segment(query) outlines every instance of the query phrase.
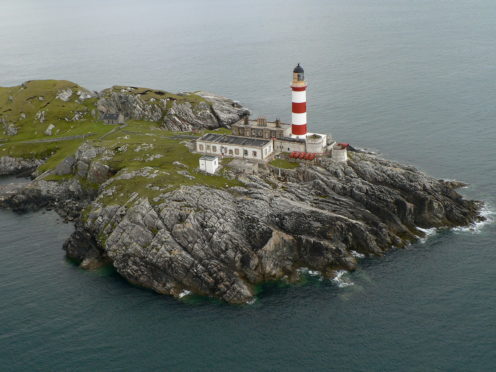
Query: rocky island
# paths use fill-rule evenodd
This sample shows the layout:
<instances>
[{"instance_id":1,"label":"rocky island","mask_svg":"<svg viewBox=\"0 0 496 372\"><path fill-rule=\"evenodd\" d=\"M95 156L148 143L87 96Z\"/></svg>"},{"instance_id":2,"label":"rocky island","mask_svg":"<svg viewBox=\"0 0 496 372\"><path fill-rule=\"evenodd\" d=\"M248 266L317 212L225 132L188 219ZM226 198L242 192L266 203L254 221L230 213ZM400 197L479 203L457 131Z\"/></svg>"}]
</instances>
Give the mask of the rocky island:
<instances>
[{"instance_id":1,"label":"rocky island","mask_svg":"<svg viewBox=\"0 0 496 372\"><path fill-rule=\"evenodd\" d=\"M220 171L213 175L198 171L198 161L201 155L195 152L195 140L205 133L229 134L231 126L248 116L250 112L235 101L206 92L172 94L161 90L116 86L96 93L67 81L29 81L19 86L0 89L0 175L29 175L31 182L0 186L0 206L21 212L53 208L64 218L75 223L75 231L64 244L65 253L87 270L111 264L122 277L134 284L178 297L186 292L218 298L230 303L246 303L254 298L256 284L274 280L297 281L302 267L318 271L330 279L340 270L355 270L359 255L380 255L394 247L402 247L425 235L422 229L464 226L480 220L480 202L463 199L457 191L463 183L435 179L412 167L383 159L376 155L351 149L345 162L323 156L317 161L291 161L284 157L259 164L257 173L240 172L228 166L229 157L223 158ZM107 112L125 117L125 123L106 124L101 119Z\"/></svg>"}]
</instances>

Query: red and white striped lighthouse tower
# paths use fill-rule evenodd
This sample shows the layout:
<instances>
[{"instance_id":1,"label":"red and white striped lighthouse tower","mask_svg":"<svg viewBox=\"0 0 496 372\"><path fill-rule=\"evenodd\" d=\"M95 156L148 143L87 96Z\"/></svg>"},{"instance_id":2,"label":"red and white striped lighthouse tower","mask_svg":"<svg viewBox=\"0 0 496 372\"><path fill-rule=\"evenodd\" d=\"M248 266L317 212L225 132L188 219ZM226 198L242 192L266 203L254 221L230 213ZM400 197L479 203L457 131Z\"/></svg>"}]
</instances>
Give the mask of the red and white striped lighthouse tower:
<instances>
[{"instance_id":1,"label":"red and white striped lighthouse tower","mask_svg":"<svg viewBox=\"0 0 496 372\"><path fill-rule=\"evenodd\" d=\"M304 69L298 64L293 71L293 79L291 84L292 92L292 137L301 138L305 138L307 133L306 97L306 92L307 84L304 79Z\"/></svg>"}]
</instances>

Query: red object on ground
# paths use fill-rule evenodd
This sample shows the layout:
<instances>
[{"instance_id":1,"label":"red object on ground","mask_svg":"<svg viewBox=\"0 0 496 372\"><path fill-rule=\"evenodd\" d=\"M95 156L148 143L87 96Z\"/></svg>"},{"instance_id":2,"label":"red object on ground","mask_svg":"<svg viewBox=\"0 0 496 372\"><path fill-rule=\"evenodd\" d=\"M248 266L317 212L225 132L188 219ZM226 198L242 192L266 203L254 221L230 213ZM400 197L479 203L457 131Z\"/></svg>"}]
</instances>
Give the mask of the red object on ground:
<instances>
[{"instance_id":1,"label":"red object on ground","mask_svg":"<svg viewBox=\"0 0 496 372\"><path fill-rule=\"evenodd\" d=\"M337 144L343 148L346 148L350 145L347 143L339 143Z\"/></svg>"}]
</instances>

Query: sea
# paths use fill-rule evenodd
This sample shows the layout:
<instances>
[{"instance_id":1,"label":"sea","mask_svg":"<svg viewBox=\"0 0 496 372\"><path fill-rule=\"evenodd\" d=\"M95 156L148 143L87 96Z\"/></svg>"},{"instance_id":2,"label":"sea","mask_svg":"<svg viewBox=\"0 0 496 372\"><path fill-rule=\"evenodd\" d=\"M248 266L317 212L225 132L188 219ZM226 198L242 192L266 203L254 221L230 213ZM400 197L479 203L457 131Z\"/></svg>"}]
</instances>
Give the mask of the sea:
<instances>
[{"instance_id":1,"label":"sea","mask_svg":"<svg viewBox=\"0 0 496 372\"><path fill-rule=\"evenodd\" d=\"M0 209L0 371L496 371L496 362L496 72L496 1L490 0L46 0L0 0L0 86L12 86L31 79L68 79L95 91L118 84L164 89L172 92L206 90L238 100L257 116L290 121L291 102L289 85L293 67L301 62L308 82L308 121L311 132L331 133L334 138L414 166L435 177L466 182L469 186L461 190L465 197L484 201L488 222L453 230L430 230L427 238L378 258L361 258L358 270L328 281L309 271L299 284L269 283L261 287L255 303L235 307L206 298L186 296L181 301L132 286L111 270L83 271L66 259L61 246L75 228L50 211L20 214ZM1 183L24 180L2 177Z\"/></svg>"}]
</instances>

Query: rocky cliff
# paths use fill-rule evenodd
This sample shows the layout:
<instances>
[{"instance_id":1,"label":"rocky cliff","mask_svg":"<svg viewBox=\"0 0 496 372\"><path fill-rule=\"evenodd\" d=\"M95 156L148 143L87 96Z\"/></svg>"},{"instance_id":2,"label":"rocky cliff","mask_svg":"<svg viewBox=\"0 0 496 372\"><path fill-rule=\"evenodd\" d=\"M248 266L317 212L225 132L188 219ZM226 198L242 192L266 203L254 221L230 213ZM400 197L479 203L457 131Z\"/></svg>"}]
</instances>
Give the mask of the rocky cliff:
<instances>
[{"instance_id":1,"label":"rocky cliff","mask_svg":"<svg viewBox=\"0 0 496 372\"><path fill-rule=\"evenodd\" d=\"M324 156L316 162L292 164L285 168L279 163L260 165L257 175L236 174L225 162L218 175L206 175L198 170L199 155L191 152L195 138L209 128L228 127L248 114L248 110L232 100L204 92L176 94L136 87L115 87L96 94L67 81L27 82L20 87L0 88L0 120L7 125L1 142L0 175L28 172L34 178L30 183L0 186L0 205L20 212L52 207L66 219L75 221L76 230L63 246L67 255L88 269L110 264L129 282L177 297L185 291L218 298L230 303L244 303L252 300L257 283L272 280L297 280L302 267L315 270L330 278L339 270L355 270L358 255L381 255L393 247L402 247L425 235L419 228L446 228L468 225L482 219L479 215L480 203L463 199L455 190L463 184L434 179L414 168L358 151L350 151L350 159L342 164ZM128 118L127 126L108 126L97 120L102 114L119 112ZM50 135L45 134L48 122L53 126ZM176 132L193 130L201 132L187 134Z\"/></svg>"},{"instance_id":2,"label":"rocky cliff","mask_svg":"<svg viewBox=\"0 0 496 372\"><path fill-rule=\"evenodd\" d=\"M325 160L318 165L300 167L293 170L267 167L256 176L240 176L241 185L223 189L199 185L182 186L170 191L159 191L153 199L144 197L136 190L117 202L108 202L108 196L113 194L113 178L101 185L96 196L77 223L75 232L64 245L67 255L81 262L83 267L92 268L104 263L111 263L122 276L132 283L166 294L177 296L184 291L220 298L231 303L242 303L252 300L256 283L285 278L296 281L299 268L305 267L320 271L325 277L332 277L338 269L353 270L356 266L356 254L380 255L392 247L401 247L424 235L418 228L449 227L469 224L478 219L479 202L465 200L455 191L461 184L434 179L413 168L366 154L354 153L346 164ZM33 208L36 200L42 200L41 206L71 203L75 200L87 200L86 206L94 196L84 195L74 182L63 184L35 180L27 186L22 187L12 196L3 201L3 205L20 210L29 205ZM144 168L140 171L122 172L115 176L128 181L141 177L151 177L153 170Z\"/></svg>"},{"instance_id":3,"label":"rocky cliff","mask_svg":"<svg viewBox=\"0 0 496 372\"><path fill-rule=\"evenodd\" d=\"M171 94L164 91L132 87L114 87L100 92L100 96L97 106L100 114L109 113L122 113L128 119L142 120L160 123L166 129L174 131L190 131L194 129L212 129L222 127L228 127L250 113L248 110L234 101L227 98L210 93L204 92Z\"/></svg>"}]
</instances>

